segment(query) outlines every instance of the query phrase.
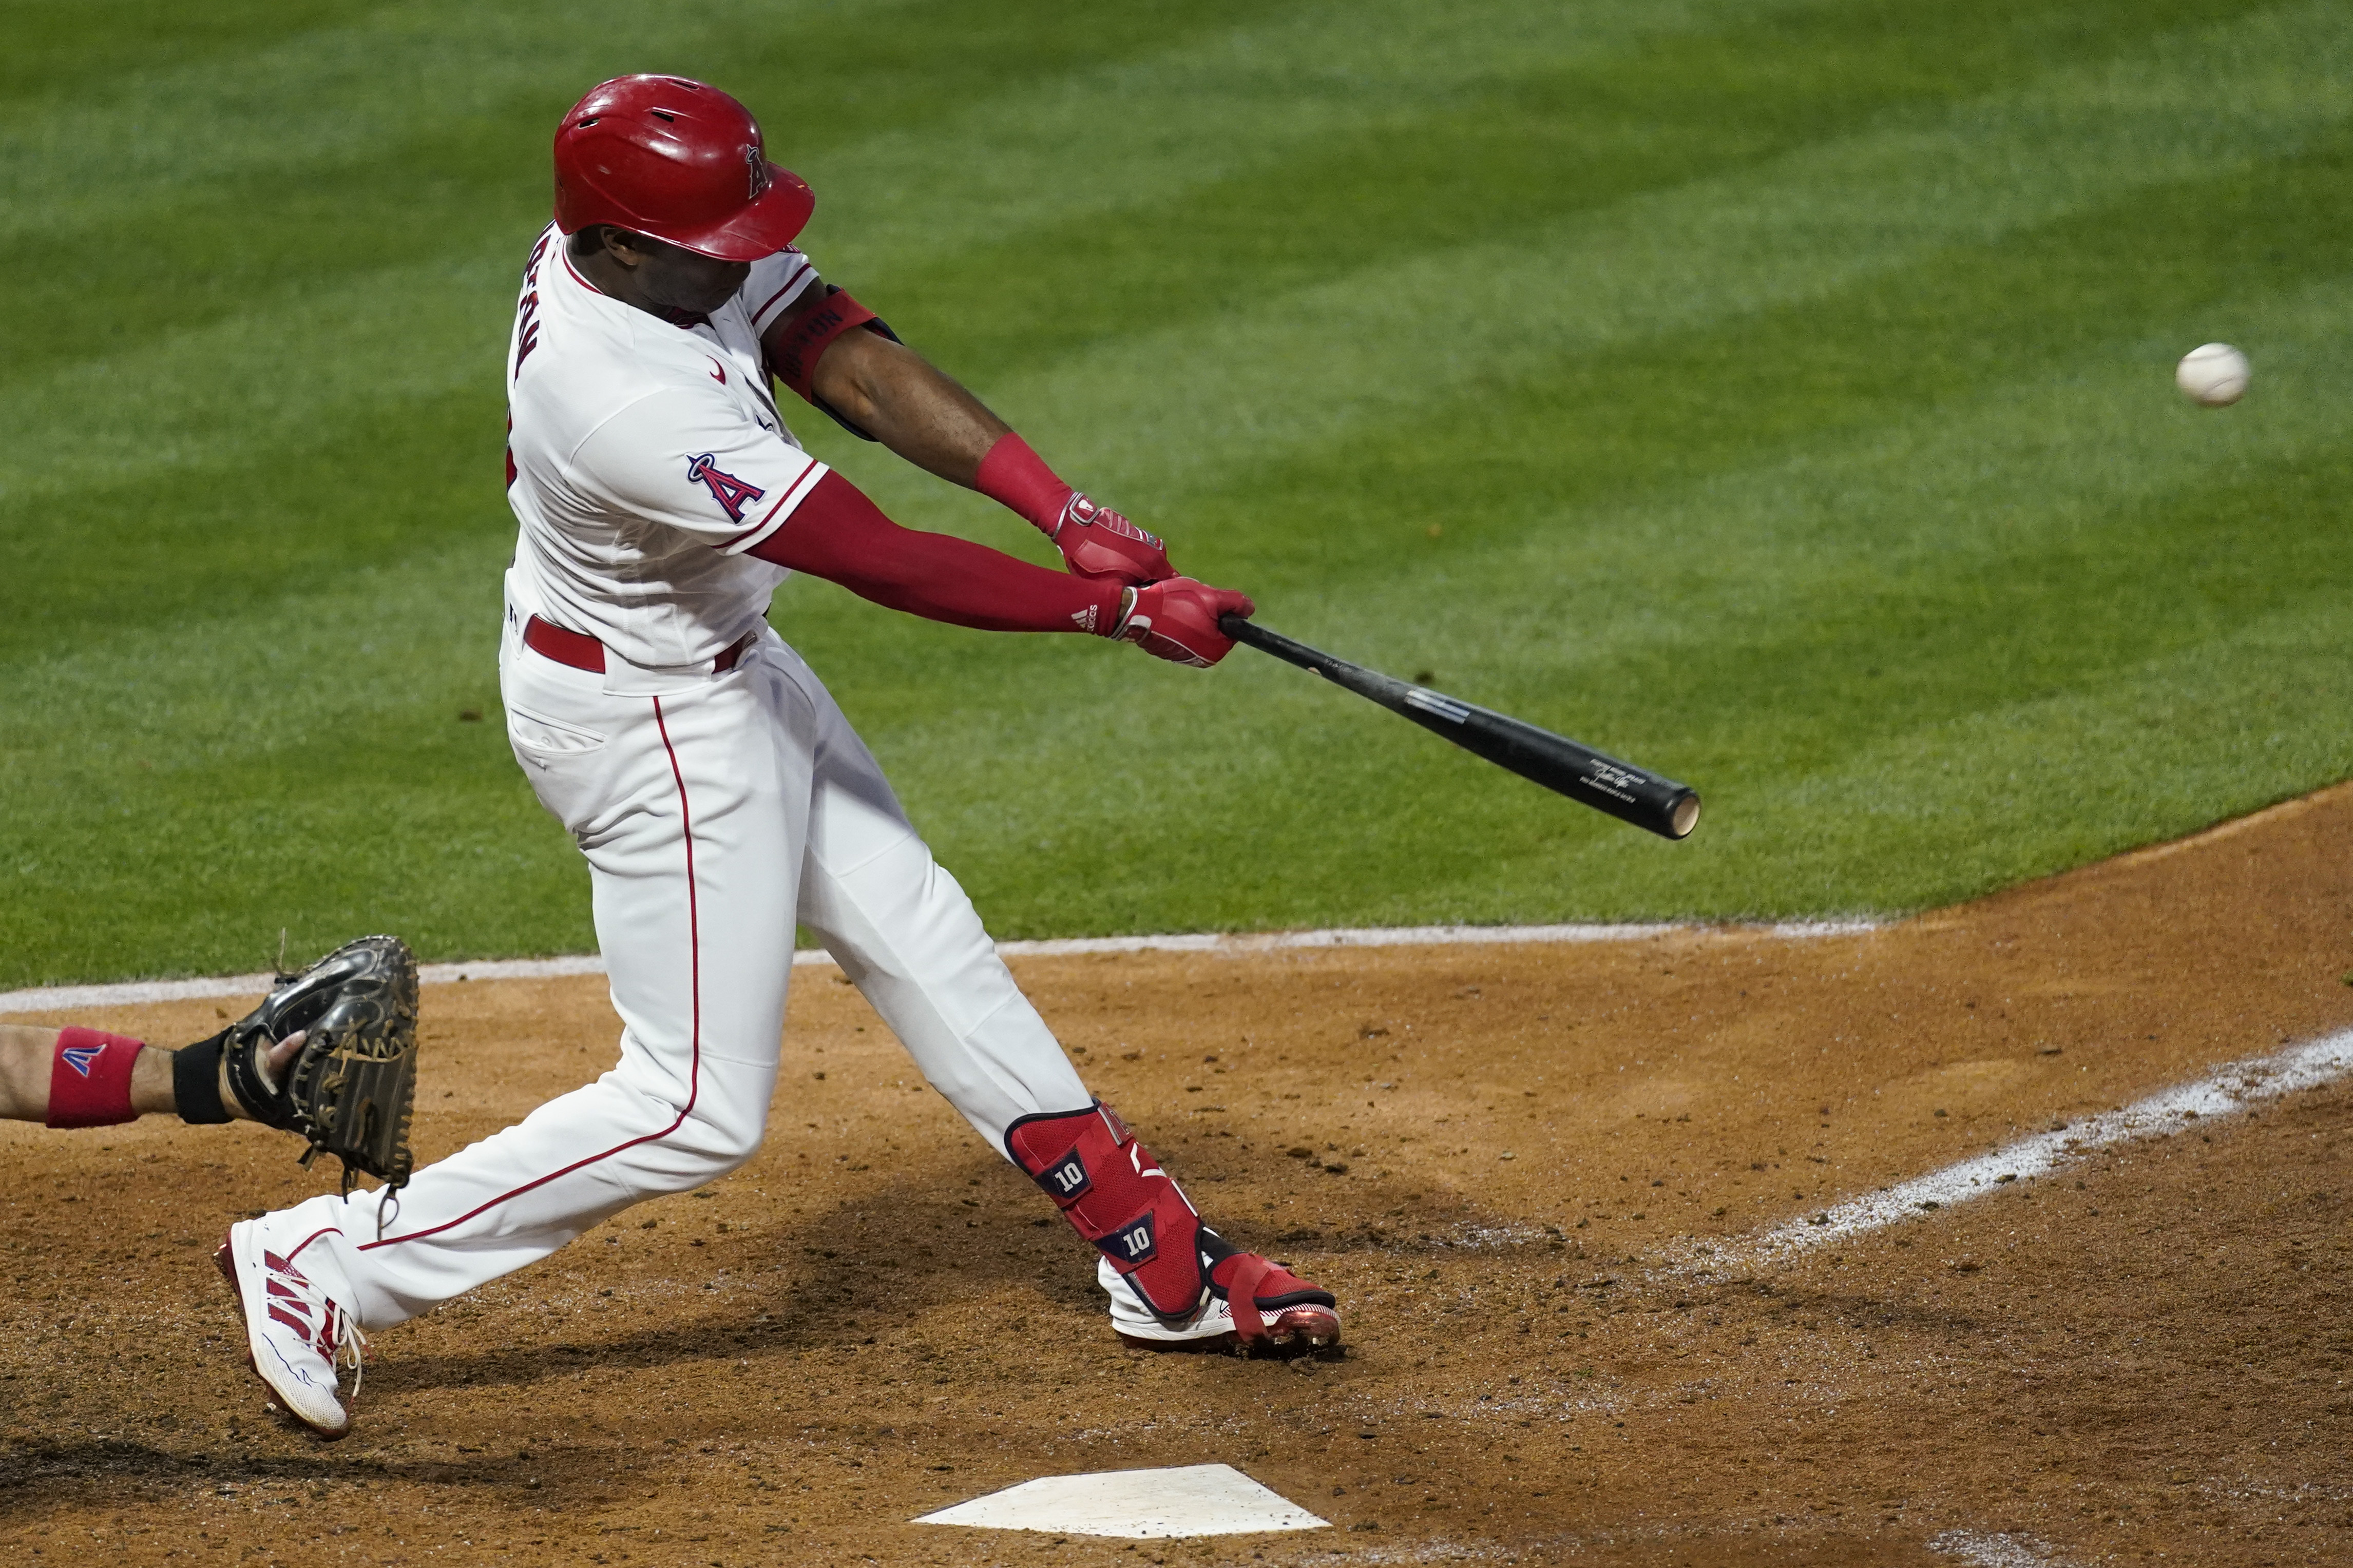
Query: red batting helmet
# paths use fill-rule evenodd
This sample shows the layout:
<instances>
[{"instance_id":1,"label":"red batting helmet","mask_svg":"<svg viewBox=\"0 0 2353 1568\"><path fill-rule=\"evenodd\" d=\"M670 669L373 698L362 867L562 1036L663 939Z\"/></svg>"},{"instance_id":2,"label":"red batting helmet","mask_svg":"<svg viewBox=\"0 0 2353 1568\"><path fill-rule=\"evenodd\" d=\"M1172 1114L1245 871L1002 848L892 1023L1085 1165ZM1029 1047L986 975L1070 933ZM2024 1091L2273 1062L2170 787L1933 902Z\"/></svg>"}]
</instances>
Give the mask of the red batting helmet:
<instances>
[{"instance_id":1,"label":"red batting helmet","mask_svg":"<svg viewBox=\"0 0 2353 1568\"><path fill-rule=\"evenodd\" d=\"M638 75L607 80L591 90L565 116L554 139L555 217L566 236L596 223L618 226L718 259L747 262L782 250L802 230L814 206L814 195L800 177L766 161L759 125L743 103L713 87L679 77Z\"/></svg>"}]
</instances>

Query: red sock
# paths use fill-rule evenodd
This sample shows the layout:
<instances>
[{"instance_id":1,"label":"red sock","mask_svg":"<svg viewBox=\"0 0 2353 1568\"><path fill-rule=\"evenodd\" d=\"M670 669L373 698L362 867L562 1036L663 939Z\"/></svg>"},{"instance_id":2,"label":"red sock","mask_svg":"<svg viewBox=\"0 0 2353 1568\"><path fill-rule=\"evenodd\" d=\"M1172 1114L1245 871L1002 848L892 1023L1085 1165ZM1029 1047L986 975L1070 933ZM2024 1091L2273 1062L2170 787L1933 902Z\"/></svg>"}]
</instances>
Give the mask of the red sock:
<instances>
[{"instance_id":1,"label":"red sock","mask_svg":"<svg viewBox=\"0 0 2353 1568\"><path fill-rule=\"evenodd\" d=\"M132 1108L131 1087L133 1062L144 1045L142 1041L85 1028L70 1027L59 1031L53 1065L47 1122L53 1129L111 1125L134 1121L139 1113Z\"/></svg>"}]
</instances>

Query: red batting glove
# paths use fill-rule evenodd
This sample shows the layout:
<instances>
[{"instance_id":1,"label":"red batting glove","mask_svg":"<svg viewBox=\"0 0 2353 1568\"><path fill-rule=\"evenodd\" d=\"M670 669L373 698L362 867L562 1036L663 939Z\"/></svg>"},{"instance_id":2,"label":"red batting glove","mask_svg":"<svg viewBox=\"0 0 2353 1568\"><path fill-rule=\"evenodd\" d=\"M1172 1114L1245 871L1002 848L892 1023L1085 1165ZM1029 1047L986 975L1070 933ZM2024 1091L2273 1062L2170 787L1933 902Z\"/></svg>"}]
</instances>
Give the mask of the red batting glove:
<instances>
[{"instance_id":1,"label":"red batting glove","mask_svg":"<svg viewBox=\"0 0 2353 1568\"><path fill-rule=\"evenodd\" d=\"M1072 574L1085 578L1138 585L1176 578L1161 540L1142 530L1120 513L1097 505L1082 493L1073 491L1054 528L1047 531Z\"/></svg>"},{"instance_id":2,"label":"red batting glove","mask_svg":"<svg viewBox=\"0 0 2353 1568\"><path fill-rule=\"evenodd\" d=\"M1029 521L1057 544L1071 574L1092 580L1139 585L1176 576L1161 540L1063 483L1019 436L1008 432L995 443L980 462L975 483L980 491Z\"/></svg>"},{"instance_id":3,"label":"red batting glove","mask_svg":"<svg viewBox=\"0 0 2353 1568\"><path fill-rule=\"evenodd\" d=\"M1107 635L1116 639L1134 642L1156 658L1205 668L1218 663L1235 645L1219 627L1219 617L1229 613L1247 618L1254 614L1253 601L1240 592L1215 588L1190 578L1177 577L1140 586L1129 586L1124 593L1121 616Z\"/></svg>"}]
</instances>

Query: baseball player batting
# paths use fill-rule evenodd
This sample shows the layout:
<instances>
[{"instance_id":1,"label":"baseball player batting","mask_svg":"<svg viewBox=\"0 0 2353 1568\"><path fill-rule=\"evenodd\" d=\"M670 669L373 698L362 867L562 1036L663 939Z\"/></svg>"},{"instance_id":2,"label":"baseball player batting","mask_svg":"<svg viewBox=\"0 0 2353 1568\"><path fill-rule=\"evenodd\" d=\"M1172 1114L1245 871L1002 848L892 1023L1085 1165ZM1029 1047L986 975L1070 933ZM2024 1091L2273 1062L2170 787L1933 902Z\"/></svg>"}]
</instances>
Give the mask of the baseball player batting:
<instances>
[{"instance_id":1,"label":"baseball player batting","mask_svg":"<svg viewBox=\"0 0 2353 1568\"><path fill-rule=\"evenodd\" d=\"M691 79L637 75L599 85L565 115L554 139L555 219L529 250L506 367L511 432L506 479L521 535L507 581L501 686L514 755L590 862L596 926L623 1029L618 1066L501 1132L417 1173L389 1215L375 1194L322 1197L233 1226L217 1257L240 1299L254 1369L285 1408L324 1436L348 1430L338 1368L363 1339L539 1259L638 1200L698 1187L740 1166L758 1147L776 1080L796 921L814 930L940 1092L1095 1245L1114 1331L1151 1347L1335 1342L1341 1330L1333 1295L1219 1237L1110 1108L1094 1100L1004 965L963 890L918 837L871 756L811 668L765 622L773 590L797 569L895 609L968 627L1101 636L1184 664L1212 666L1231 647L1218 617L1251 612L1247 597L1176 574L1159 541L1064 484L1022 439L790 247L814 206L807 184L767 160L758 123L734 98ZM772 380L913 463L996 499L1045 531L1065 559L1056 573L956 538L900 529L846 479L802 451L773 399Z\"/></svg>"}]
</instances>

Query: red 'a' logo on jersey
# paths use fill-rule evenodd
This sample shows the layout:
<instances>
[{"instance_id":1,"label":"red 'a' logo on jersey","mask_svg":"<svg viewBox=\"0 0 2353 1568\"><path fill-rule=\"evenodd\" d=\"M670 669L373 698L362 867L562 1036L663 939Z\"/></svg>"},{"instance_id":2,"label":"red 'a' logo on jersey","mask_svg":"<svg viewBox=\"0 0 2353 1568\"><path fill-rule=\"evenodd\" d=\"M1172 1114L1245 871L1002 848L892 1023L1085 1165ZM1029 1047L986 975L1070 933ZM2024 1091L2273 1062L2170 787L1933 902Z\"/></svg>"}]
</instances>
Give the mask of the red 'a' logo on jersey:
<instances>
[{"instance_id":1,"label":"red 'a' logo on jersey","mask_svg":"<svg viewBox=\"0 0 2353 1568\"><path fill-rule=\"evenodd\" d=\"M714 455L708 453L689 458L688 476L691 481L706 486L732 521L741 522L745 506L764 497L765 490L713 467Z\"/></svg>"}]
</instances>

